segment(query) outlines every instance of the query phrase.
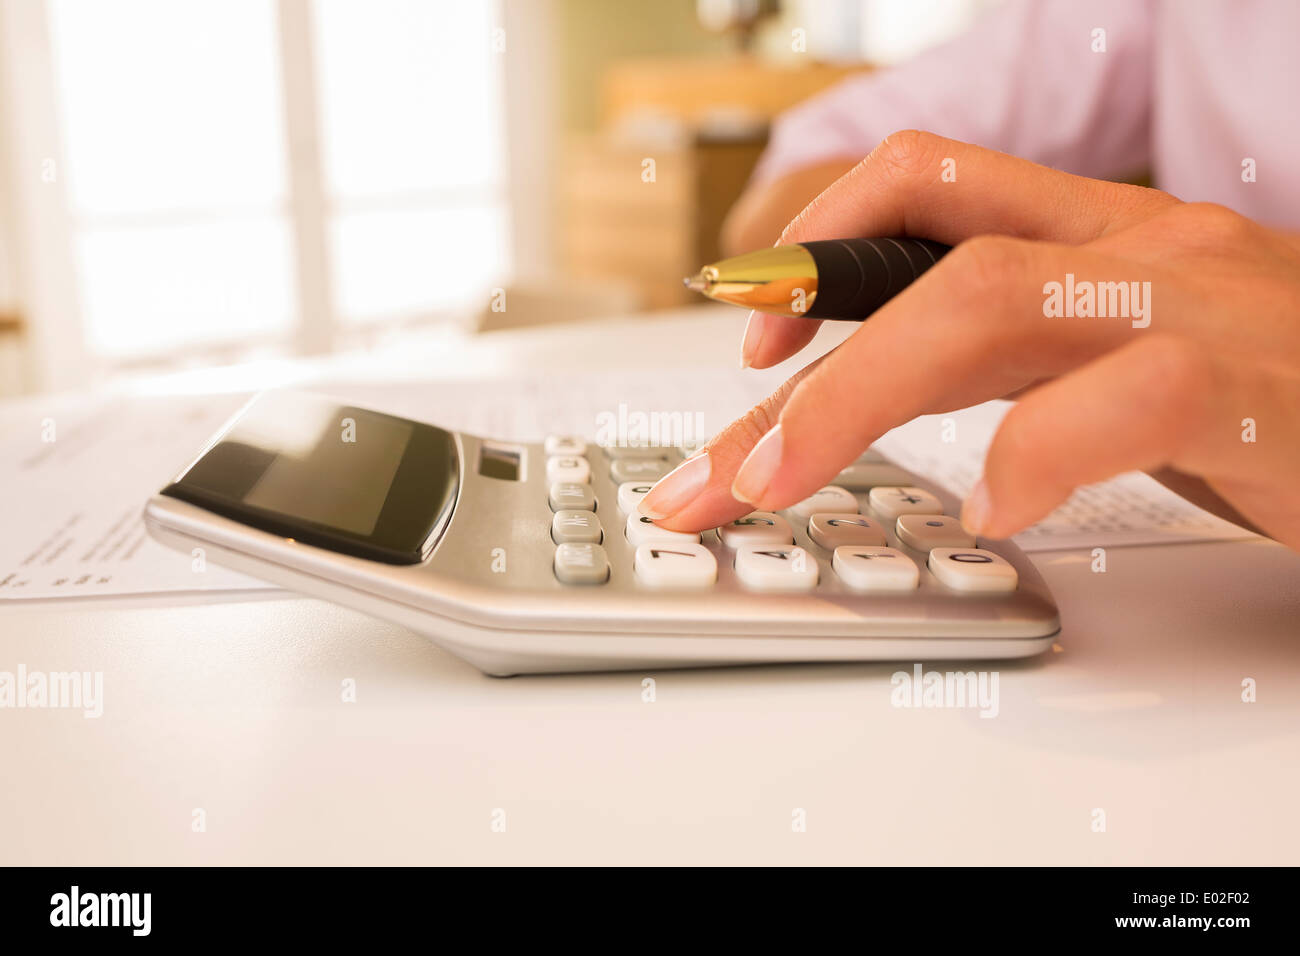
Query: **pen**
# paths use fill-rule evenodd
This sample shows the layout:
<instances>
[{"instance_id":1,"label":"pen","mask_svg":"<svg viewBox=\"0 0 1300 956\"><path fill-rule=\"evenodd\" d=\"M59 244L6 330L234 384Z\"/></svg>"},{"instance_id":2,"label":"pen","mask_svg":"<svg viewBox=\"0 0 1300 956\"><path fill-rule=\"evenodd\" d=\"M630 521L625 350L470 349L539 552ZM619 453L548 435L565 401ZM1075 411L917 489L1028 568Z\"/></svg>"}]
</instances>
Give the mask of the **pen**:
<instances>
[{"instance_id":1,"label":"pen","mask_svg":"<svg viewBox=\"0 0 1300 956\"><path fill-rule=\"evenodd\" d=\"M765 312L794 317L862 321L924 273L951 248L927 239L886 237L824 240L772 247L706 265L696 275L683 280L686 287L720 301Z\"/></svg>"}]
</instances>

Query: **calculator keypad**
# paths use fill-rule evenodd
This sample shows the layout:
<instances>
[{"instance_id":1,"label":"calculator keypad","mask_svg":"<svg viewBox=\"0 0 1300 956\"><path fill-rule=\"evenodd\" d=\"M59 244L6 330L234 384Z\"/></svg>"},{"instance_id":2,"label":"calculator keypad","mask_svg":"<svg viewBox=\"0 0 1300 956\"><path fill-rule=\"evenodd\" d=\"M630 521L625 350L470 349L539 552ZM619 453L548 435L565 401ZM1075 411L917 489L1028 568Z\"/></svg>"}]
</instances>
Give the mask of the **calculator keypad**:
<instances>
[{"instance_id":1,"label":"calculator keypad","mask_svg":"<svg viewBox=\"0 0 1300 956\"><path fill-rule=\"evenodd\" d=\"M857 513L859 509L856 497L844 488L836 486L826 486L789 509L792 514L805 521L817 512L838 512Z\"/></svg>"},{"instance_id":2,"label":"calculator keypad","mask_svg":"<svg viewBox=\"0 0 1300 956\"><path fill-rule=\"evenodd\" d=\"M591 473L589 461L584 457L576 456L555 456L548 458L546 466L547 480L551 482L584 484L589 482Z\"/></svg>"},{"instance_id":3,"label":"calculator keypad","mask_svg":"<svg viewBox=\"0 0 1300 956\"><path fill-rule=\"evenodd\" d=\"M868 497L871 510L891 524L902 514L942 514L942 504L936 496L920 488L909 486L884 486L872 488Z\"/></svg>"},{"instance_id":4,"label":"calculator keypad","mask_svg":"<svg viewBox=\"0 0 1300 956\"><path fill-rule=\"evenodd\" d=\"M941 582L955 590L977 592L1009 592L1017 589L1018 575L1014 567L1001 556L989 551L973 548L936 548L929 553L928 567Z\"/></svg>"},{"instance_id":5,"label":"calculator keypad","mask_svg":"<svg viewBox=\"0 0 1300 956\"><path fill-rule=\"evenodd\" d=\"M712 586L717 580L717 561L712 552L700 543L657 542L637 546L634 557L634 567L638 580L652 587L675 588L699 588Z\"/></svg>"},{"instance_id":6,"label":"calculator keypad","mask_svg":"<svg viewBox=\"0 0 1300 956\"><path fill-rule=\"evenodd\" d=\"M883 546L887 543L884 529L877 520L855 513L842 512L838 513L817 513L812 516L808 524L809 535L816 544L830 552L839 547L851 545L862 546Z\"/></svg>"},{"instance_id":7,"label":"calculator keypad","mask_svg":"<svg viewBox=\"0 0 1300 956\"><path fill-rule=\"evenodd\" d=\"M626 537L633 547L656 542L673 543L699 543L701 537L699 533L676 532L661 528L647 517L636 512L628 516L625 528Z\"/></svg>"},{"instance_id":8,"label":"calculator keypad","mask_svg":"<svg viewBox=\"0 0 1300 956\"><path fill-rule=\"evenodd\" d=\"M668 457L672 449L660 446L653 446L642 443L635 443L623 445L601 446L601 449L609 459L614 460L641 458L655 458Z\"/></svg>"},{"instance_id":9,"label":"calculator keypad","mask_svg":"<svg viewBox=\"0 0 1300 956\"><path fill-rule=\"evenodd\" d=\"M937 547L958 548L975 548L976 538L964 529L957 518L939 514L904 514L897 518L896 531L900 540L909 547L926 553Z\"/></svg>"},{"instance_id":10,"label":"calculator keypad","mask_svg":"<svg viewBox=\"0 0 1300 956\"><path fill-rule=\"evenodd\" d=\"M598 517L590 511L565 509L554 513L552 524L552 539L557 544L572 542L602 543L603 533Z\"/></svg>"},{"instance_id":11,"label":"calculator keypad","mask_svg":"<svg viewBox=\"0 0 1300 956\"><path fill-rule=\"evenodd\" d=\"M832 565L835 572L851 589L862 592L915 590L919 584L919 567L904 552L890 547L842 546L834 551Z\"/></svg>"},{"instance_id":12,"label":"calculator keypad","mask_svg":"<svg viewBox=\"0 0 1300 956\"><path fill-rule=\"evenodd\" d=\"M567 456L576 457L585 455L587 447L586 441L577 436L563 435L552 435L545 438L544 449L547 456Z\"/></svg>"},{"instance_id":13,"label":"calculator keypad","mask_svg":"<svg viewBox=\"0 0 1300 956\"><path fill-rule=\"evenodd\" d=\"M555 550L554 561L554 570L556 578L565 584L582 585L592 585L603 584L609 578L610 568L608 558L604 548L598 544L569 542L558 545Z\"/></svg>"},{"instance_id":14,"label":"calculator keypad","mask_svg":"<svg viewBox=\"0 0 1300 956\"><path fill-rule=\"evenodd\" d=\"M653 482L637 481L630 481L619 484L617 495L619 510L624 514L631 514L637 511L641 501L653 486Z\"/></svg>"},{"instance_id":15,"label":"calculator keypad","mask_svg":"<svg viewBox=\"0 0 1300 956\"><path fill-rule=\"evenodd\" d=\"M859 461L848 466L839 473L835 480L836 485L854 491L866 491L878 486L905 486L911 479L911 475L897 466L885 463Z\"/></svg>"},{"instance_id":16,"label":"calculator keypad","mask_svg":"<svg viewBox=\"0 0 1300 956\"><path fill-rule=\"evenodd\" d=\"M569 482L554 482L550 484L549 502L552 512L568 509L577 510L594 511L596 506L594 490L589 484Z\"/></svg>"},{"instance_id":17,"label":"calculator keypad","mask_svg":"<svg viewBox=\"0 0 1300 956\"><path fill-rule=\"evenodd\" d=\"M626 458L613 461L610 467L610 478L617 483L637 481L653 483L668 474L672 468L666 458Z\"/></svg>"},{"instance_id":18,"label":"calculator keypad","mask_svg":"<svg viewBox=\"0 0 1300 956\"><path fill-rule=\"evenodd\" d=\"M979 548L955 516L943 514L943 504L934 494L910 484L911 476L871 450L841 472L836 482L781 513L755 511L703 535L665 530L638 511L642 499L681 457L678 449L631 445L605 449L606 459L588 457L586 442L571 436L550 436L545 446L555 577L563 585L602 585L614 574L632 574L638 584L649 588L707 590L719 582L719 560L730 566L726 572L745 589L757 592L788 593L811 592L829 584L862 595L910 592L921 587L923 567L932 576L926 587L973 594L1008 593L1019 587L1016 568L998 554ZM623 534L608 542L598 515L597 485L605 495L604 468L617 488L611 495L624 522ZM606 547L628 549L631 555L612 563ZM865 494L865 509L855 491Z\"/></svg>"},{"instance_id":19,"label":"calculator keypad","mask_svg":"<svg viewBox=\"0 0 1300 956\"><path fill-rule=\"evenodd\" d=\"M758 591L811 591L816 585L820 574L816 559L803 548L798 546L753 545L740 547L735 554L735 568L741 582Z\"/></svg>"},{"instance_id":20,"label":"calculator keypad","mask_svg":"<svg viewBox=\"0 0 1300 956\"><path fill-rule=\"evenodd\" d=\"M793 544L794 540L792 527L787 519L775 513L755 511L719 528L718 534L723 544L734 549L749 545L778 545Z\"/></svg>"}]
</instances>

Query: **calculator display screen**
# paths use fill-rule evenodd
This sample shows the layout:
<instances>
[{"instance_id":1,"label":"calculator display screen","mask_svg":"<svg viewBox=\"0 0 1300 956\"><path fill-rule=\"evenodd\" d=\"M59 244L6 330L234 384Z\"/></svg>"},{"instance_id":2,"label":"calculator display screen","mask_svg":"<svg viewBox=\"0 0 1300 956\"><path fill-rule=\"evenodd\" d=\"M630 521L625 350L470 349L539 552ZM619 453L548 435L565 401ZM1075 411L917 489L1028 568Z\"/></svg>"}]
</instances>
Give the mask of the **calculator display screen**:
<instances>
[{"instance_id":1,"label":"calculator display screen","mask_svg":"<svg viewBox=\"0 0 1300 956\"><path fill-rule=\"evenodd\" d=\"M163 492L257 528L337 551L392 563L420 562L433 532L444 524L454 504L458 485L458 458L454 436L435 427L298 393L269 393L258 398L192 466Z\"/></svg>"}]
</instances>

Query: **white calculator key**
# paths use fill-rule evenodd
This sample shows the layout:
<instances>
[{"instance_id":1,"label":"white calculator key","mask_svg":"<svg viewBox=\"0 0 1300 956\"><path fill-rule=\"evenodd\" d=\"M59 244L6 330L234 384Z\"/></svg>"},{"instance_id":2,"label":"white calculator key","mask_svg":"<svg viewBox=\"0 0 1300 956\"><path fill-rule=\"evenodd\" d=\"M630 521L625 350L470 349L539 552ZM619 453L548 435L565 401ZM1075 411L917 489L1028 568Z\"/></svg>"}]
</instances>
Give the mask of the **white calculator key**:
<instances>
[{"instance_id":1,"label":"white calculator key","mask_svg":"<svg viewBox=\"0 0 1300 956\"><path fill-rule=\"evenodd\" d=\"M628 515L625 531L627 539L633 548L652 543L699 543L700 539L699 533L676 532L658 527L647 517L637 512Z\"/></svg>"},{"instance_id":2,"label":"white calculator key","mask_svg":"<svg viewBox=\"0 0 1300 956\"><path fill-rule=\"evenodd\" d=\"M856 460L857 463L885 463L887 460L885 456L874 448L867 448Z\"/></svg>"},{"instance_id":3,"label":"white calculator key","mask_svg":"<svg viewBox=\"0 0 1300 956\"><path fill-rule=\"evenodd\" d=\"M654 542L637 547L634 556L634 567L638 580L650 586L671 588L708 587L715 583L717 576L717 561L713 554L699 543Z\"/></svg>"},{"instance_id":4,"label":"white calculator key","mask_svg":"<svg viewBox=\"0 0 1300 956\"><path fill-rule=\"evenodd\" d=\"M914 479L912 475L897 466L888 463L854 462L841 471L835 480L836 484L850 490L863 491L879 486L895 486L906 485Z\"/></svg>"},{"instance_id":5,"label":"white calculator key","mask_svg":"<svg viewBox=\"0 0 1300 956\"><path fill-rule=\"evenodd\" d=\"M977 540L963 528L957 518L943 515L905 514L897 518L896 529L899 539L908 546L921 551L929 551L937 547L960 548L974 548Z\"/></svg>"},{"instance_id":6,"label":"white calculator key","mask_svg":"<svg viewBox=\"0 0 1300 956\"><path fill-rule=\"evenodd\" d=\"M735 569L742 583L755 590L770 591L809 591L816 587L819 575L817 560L802 547L790 545L758 545L741 547L736 551Z\"/></svg>"},{"instance_id":7,"label":"white calculator key","mask_svg":"<svg viewBox=\"0 0 1300 956\"><path fill-rule=\"evenodd\" d=\"M832 551L839 547L850 545L865 546L885 546L886 538L883 527L874 519L855 513L816 513L809 519L808 534L817 545Z\"/></svg>"},{"instance_id":8,"label":"white calculator key","mask_svg":"<svg viewBox=\"0 0 1300 956\"><path fill-rule=\"evenodd\" d=\"M641 501L653 486L653 482L637 481L627 481L618 486L618 505L623 514L631 514L636 512Z\"/></svg>"},{"instance_id":9,"label":"white calculator key","mask_svg":"<svg viewBox=\"0 0 1300 956\"><path fill-rule=\"evenodd\" d=\"M841 546L834 551L832 562L833 569L848 587L856 591L896 591L917 589L919 581L919 568L907 555L896 549L888 547L869 547Z\"/></svg>"},{"instance_id":10,"label":"white calculator key","mask_svg":"<svg viewBox=\"0 0 1300 956\"><path fill-rule=\"evenodd\" d=\"M1017 589L1018 575L1014 567L999 555L989 551L973 548L937 548L930 551L928 567L940 582L955 590L974 592L1009 592Z\"/></svg>"},{"instance_id":11,"label":"white calculator key","mask_svg":"<svg viewBox=\"0 0 1300 956\"><path fill-rule=\"evenodd\" d=\"M546 437L544 444L545 453L549 456L560 456L577 457L585 455L587 445L585 441L579 437L568 435L551 435Z\"/></svg>"},{"instance_id":12,"label":"white calculator key","mask_svg":"<svg viewBox=\"0 0 1300 956\"><path fill-rule=\"evenodd\" d=\"M768 544L776 545L793 544L793 530L789 522L782 516L768 512L755 511L717 529L722 542L727 546L734 549L749 545Z\"/></svg>"},{"instance_id":13,"label":"white calculator key","mask_svg":"<svg viewBox=\"0 0 1300 956\"><path fill-rule=\"evenodd\" d=\"M559 482L567 482L583 484L589 482L591 473L589 461L584 457L578 456L554 456L547 459L547 480L552 483Z\"/></svg>"},{"instance_id":14,"label":"white calculator key","mask_svg":"<svg viewBox=\"0 0 1300 956\"><path fill-rule=\"evenodd\" d=\"M943 510L941 502L932 494L922 489L914 487L883 486L870 489L868 501L872 510L891 523L900 515L913 513L926 514L941 514Z\"/></svg>"},{"instance_id":15,"label":"white calculator key","mask_svg":"<svg viewBox=\"0 0 1300 956\"><path fill-rule=\"evenodd\" d=\"M843 488L835 486L826 486L789 509L792 514L805 521L815 513L822 512L855 513L859 511L857 499L852 493Z\"/></svg>"}]
</instances>

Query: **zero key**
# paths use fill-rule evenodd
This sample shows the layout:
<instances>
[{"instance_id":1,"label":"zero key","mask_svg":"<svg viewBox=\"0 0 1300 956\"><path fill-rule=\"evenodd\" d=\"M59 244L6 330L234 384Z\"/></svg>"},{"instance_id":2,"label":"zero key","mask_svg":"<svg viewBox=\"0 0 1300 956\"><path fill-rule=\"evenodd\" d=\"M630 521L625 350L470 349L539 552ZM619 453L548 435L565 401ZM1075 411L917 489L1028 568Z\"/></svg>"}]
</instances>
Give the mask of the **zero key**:
<instances>
[{"instance_id":1,"label":"zero key","mask_svg":"<svg viewBox=\"0 0 1300 956\"><path fill-rule=\"evenodd\" d=\"M928 567L937 579L946 586L958 591L987 593L1015 591L1018 583L1018 574L1015 568L1001 556L986 550L971 548L935 548L929 552Z\"/></svg>"}]
</instances>

